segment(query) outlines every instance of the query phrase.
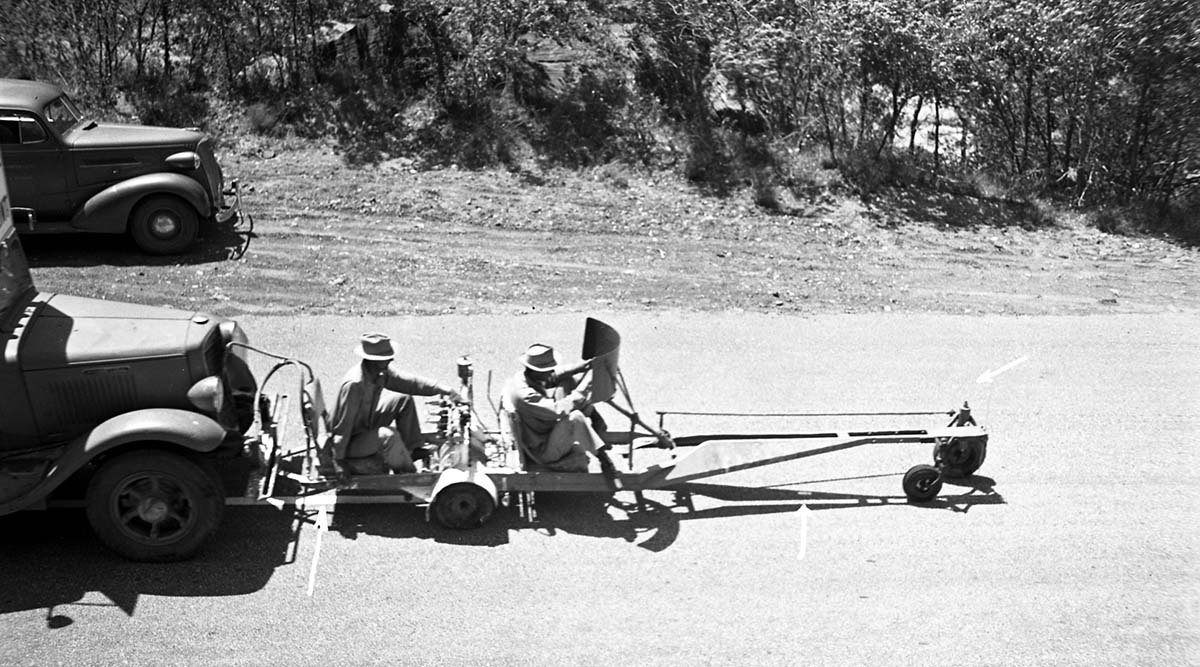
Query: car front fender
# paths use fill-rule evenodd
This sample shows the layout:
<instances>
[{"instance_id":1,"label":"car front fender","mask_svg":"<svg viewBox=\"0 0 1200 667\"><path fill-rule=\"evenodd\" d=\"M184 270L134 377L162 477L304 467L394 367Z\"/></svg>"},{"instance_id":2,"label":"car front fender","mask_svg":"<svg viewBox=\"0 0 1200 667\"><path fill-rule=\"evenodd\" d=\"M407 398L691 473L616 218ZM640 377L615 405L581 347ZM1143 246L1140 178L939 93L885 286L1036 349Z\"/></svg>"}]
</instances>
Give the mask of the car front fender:
<instances>
[{"instance_id":1,"label":"car front fender","mask_svg":"<svg viewBox=\"0 0 1200 667\"><path fill-rule=\"evenodd\" d=\"M179 197L193 207L203 220L212 216L212 203L204 187L195 180L182 174L167 172L158 172L134 177L111 186L92 196L78 211L72 219L71 226L83 230L97 232L122 233L126 231L131 213L138 202L150 195L171 195Z\"/></svg>"},{"instance_id":2,"label":"car front fender","mask_svg":"<svg viewBox=\"0 0 1200 667\"><path fill-rule=\"evenodd\" d=\"M133 411L110 418L93 429L70 442L54 464L49 474L37 484L17 497L0 501L0 516L38 503L95 457L126 445L137 443L164 443L200 453L211 452L221 444L226 435L225 429L218 423L205 415L180 409L166 408L153 408Z\"/></svg>"}]
</instances>

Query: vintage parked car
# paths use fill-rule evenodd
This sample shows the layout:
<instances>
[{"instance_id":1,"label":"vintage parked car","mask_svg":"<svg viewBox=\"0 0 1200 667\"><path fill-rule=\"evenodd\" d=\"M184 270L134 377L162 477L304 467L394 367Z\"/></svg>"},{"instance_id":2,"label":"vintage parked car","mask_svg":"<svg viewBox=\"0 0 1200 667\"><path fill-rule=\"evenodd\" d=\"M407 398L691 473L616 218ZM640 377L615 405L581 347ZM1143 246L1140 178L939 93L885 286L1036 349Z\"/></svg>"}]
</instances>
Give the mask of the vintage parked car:
<instances>
[{"instance_id":1,"label":"vintage parked car","mask_svg":"<svg viewBox=\"0 0 1200 667\"><path fill-rule=\"evenodd\" d=\"M177 560L194 554L218 528L225 500L221 465L243 455L243 435L254 423L256 382L243 356L228 344L247 340L236 322L194 312L42 292L35 288L11 216L4 184L4 159L0 159L0 398L0 516L20 510L44 508L57 495L75 487L84 499L88 518L100 539L118 553L137 560Z\"/></svg>"},{"instance_id":2,"label":"vintage parked car","mask_svg":"<svg viewBox=\"0 0 1200 667\"><path fill-rule=\"evenodd\" d=\"M8 172L8 183L15 224L20 233L96 232L101 233L128 233L143 251L153 254L176 254L185 251L199 235L202 223L225 223L237 214L238 200L236 180L227 191L210 139L201 132L183 129L99 123L86 117L58 86L26 80L0 79L0 147Z\"/></svg>"}]
</instances>

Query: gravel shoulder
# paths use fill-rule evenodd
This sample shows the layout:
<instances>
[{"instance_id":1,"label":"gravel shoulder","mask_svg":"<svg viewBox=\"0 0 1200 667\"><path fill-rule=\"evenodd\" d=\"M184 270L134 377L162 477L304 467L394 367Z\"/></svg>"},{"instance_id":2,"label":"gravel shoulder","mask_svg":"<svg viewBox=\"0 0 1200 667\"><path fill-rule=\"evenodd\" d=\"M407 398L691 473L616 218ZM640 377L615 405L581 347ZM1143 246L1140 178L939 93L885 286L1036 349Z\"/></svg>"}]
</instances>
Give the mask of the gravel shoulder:
<instances>
[{"instance_id":1,"label":"gravel shoulder","mask_svg":"<svg viewBox=\"0 0 1200 667\"><path fill-rule=\"evenodd\" d=\"M356 170L345 166L331 149L307 148L276 153L245 149L225 157L225 171L244 183L244 207L254 222L253 239L228 229L212 232L193 253L172 259L139 256L124 237L27 237L26 247L42 290L204 310L220 315L269 314L389 315L394 314L579 312L594 308L802 313L936 312L986 314L1074 314L1193 311L1200 307L1200 252L1160 238L1114 236L1071 222L1048 228L1032 228L1028 213L1003 203L937 195L897 193L868 202L827 197L807 202L788 201L774 214L754 205L748 190L720 196L663 174L642 174L615 168L539 174L448 169L420 172L402 159Z\"/></svg>"}]
</instances>

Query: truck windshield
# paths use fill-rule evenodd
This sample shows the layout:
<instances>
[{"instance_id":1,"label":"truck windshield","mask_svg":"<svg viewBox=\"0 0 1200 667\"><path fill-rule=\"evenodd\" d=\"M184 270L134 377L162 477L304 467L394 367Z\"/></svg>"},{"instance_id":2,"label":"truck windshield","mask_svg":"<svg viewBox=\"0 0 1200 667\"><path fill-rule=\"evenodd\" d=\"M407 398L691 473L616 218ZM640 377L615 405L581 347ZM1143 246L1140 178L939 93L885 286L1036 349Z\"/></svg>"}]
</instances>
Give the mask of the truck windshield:
<instances>
[{"instance_id":1,"label":"truck windshield","mask_svg":"<svg viewBox=\"0 0 1200 667\"><path fill-rule=\"evenodd\" d=\"M23 296L34 287L19 238L13 228L9 227L3 239L0 239L0 323L8 321L13 310L23 302Z\"/></svg>"},{"instance_id":2,"label":"truck windshield","mask_svg":"<svg viewBox=\"0 0 1200 667\"><path fill-rule=\"evenodd\" d=\"M60 134L71 128L83 119L82 115L69 97L63 95L48 103L43 110L44 119Z\"/></svg>"}]
</instances>

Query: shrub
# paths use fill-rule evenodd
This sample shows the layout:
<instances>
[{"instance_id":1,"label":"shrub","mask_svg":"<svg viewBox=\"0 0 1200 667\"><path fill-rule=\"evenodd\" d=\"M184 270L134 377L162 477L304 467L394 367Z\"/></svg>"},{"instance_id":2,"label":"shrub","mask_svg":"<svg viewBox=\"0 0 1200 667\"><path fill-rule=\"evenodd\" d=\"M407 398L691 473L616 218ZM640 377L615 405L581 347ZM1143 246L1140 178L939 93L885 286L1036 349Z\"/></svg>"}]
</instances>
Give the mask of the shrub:
<instances>
[{"instance_id":1,"label":"shrub","mask_svg":"<svg viewBox=\"0 0 1200 667\"><path fill-rule=\"evenodd\" d=\"M147 125L182 127L205 127L209 118L209 100L211 92L201 77L184 77L170 79L146 78L134 83L129 93L129 99L137 114L140 122Z\"/></svg>"},{"instance_id":2,"label":"shrub","mask_svg":"<svg viewBox=\"0 0 1200 667\"><path fill-rule=\"evenodd\" d=\"M254 134L267 134L275 127L279 119L279 115L265 103L256 103L249 106L246 111L246 118L248 127Z\"/></svg>"}]
</instances>

